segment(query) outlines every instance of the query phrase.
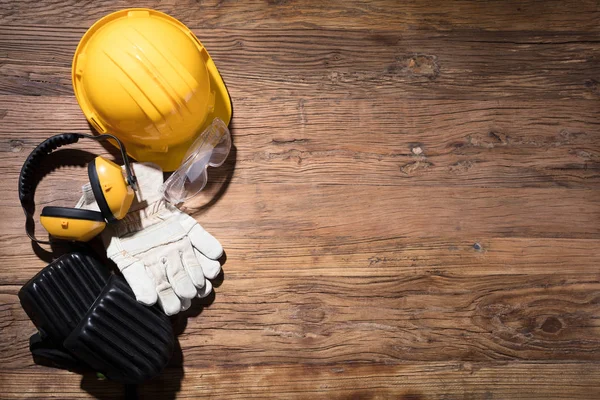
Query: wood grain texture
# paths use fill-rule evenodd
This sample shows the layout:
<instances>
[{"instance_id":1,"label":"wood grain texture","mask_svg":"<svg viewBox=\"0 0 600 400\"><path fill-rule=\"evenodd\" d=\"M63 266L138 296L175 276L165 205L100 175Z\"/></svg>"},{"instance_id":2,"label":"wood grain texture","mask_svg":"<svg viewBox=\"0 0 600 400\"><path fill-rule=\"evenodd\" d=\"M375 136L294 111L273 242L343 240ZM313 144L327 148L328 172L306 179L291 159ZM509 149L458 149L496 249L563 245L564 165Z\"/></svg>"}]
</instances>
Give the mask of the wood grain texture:
<instances>
[{"instance_id":1,"label":"wood grain texture","mask_svg":"<svg viewBox=\"0 0 600 400\"><path fill-rule=\"evenodd\" d=\"M596 313L600 300L598 274L583 274L572 277L567 274L529 274L525 280L523 274L492 276L465 277L433 271L420 274L402 273L399 267L393 271L379 272L373 276L347 276L341 271L335 276L320 275L316 270L309 274L298 274L292 269L258 273L226 271L227 287L219 290L212 305L197 320L188 322L185 333L180 339L186 366L213 364L252 364L258 355L265 363L346 363L457 360L481 361L528 360L597 360L600 350L600 325ZM16 296L17 287L3 286L4 315L0 316L0 325L5 326L1 349L6 367L19 368L30 366L32 362L20 333L31 329L31 324L19 305Z\"/></svg>"},{"instance_id":2,"label":"wood grain texture","mask_svg":"<svg viewBox=\"0 0 600 400\"><path fill-rule=\"evenodd\" d=\"M191 0L177 1L144 0L133 3L124 0L112 1L102 0L91 3L78 3L66 0L53 0L42 3L32 0L3 0L0 7L1 23L23 23L60 26L65 25L86 28L109 12L128 7L146 7L158 9L186 22L191 28L218 26L230 28L240 27L249 28L310 27L325 28L329 27L342 28L356 27L363 30L386 28L397 30L419 29L428 30L446 30L468 28L497 31L518 30L562 31L587 30L598 32L598 3L592 0L578 1L576 8L570 3L557 0L546 1L536 0L497 2L458 1L453 3L437 2L373 0L348 2L341 0L335 0L328 3L317 3L308 0L292 1L281 0L267 1L253 0L242 3L230 0L212 0L199 2Z\"/></svg>"},{"instance_id":3,"label":"wood grain texture","mask_svg":"<svg viewBox=\"0 0 600 400\"><path fill-rule=\"evenodd\" d=\"M305 183L347 185L508 187L561 187L595 189L600 182L600 161L598 128L600 117L589 109L600 102L580 100L517 101L513 100L486 101L412 100L408 103L390 96L359 99L331 95L310 99L302 94L271 99L260 97L240 98L235 104L236 110L232 130L237 151L232 179L233 183L294 183L300 180ZM66 131L90 131L73 97L34 97L9 95L1 96L0 153L0 171L16 179L20 165L35 146L51 133ZM103 147L93 143L82 142L78 148L95 151ZM23 115L36 115L35 120L23 121Z\"/></svg>"},{"instance_id":4,"label":"wood grain texture","mask_svg":"<svg viewBox=\"0 0 600 400\"><path fill-rule=\"evenodd\" d=\"M447 398L492 399L591 399L596 391L595 383L600 377L598 370L585 365L574 363L546 364L514 362L508 363L439 362L435 363L409 363L393 365L381 364L364 365L358 364L332 364L319 368L309 365L280 365L276 367L262 366L187 368L183 371L170 368L158 379L149 382L138 388L138 397L170 399L173 392L178 392L178 398L196 399L201 392L209 398L236 399L240 398L345 399L386 399L417 400ZM89 394L80 389L79 381L72 379L73 375L59 370L53 375L57 378L48 381L46 371L33 367L27 376L18 370L0 376L6 399L39 398L49 398L60 392L62 399L103 398L118 398L126 392L121 385L108 382L98 383L93 376L86 376L80 385L86 388L96 383L98 387ZM530 375L531 370L537 371L535 376Z\"/></svg>"},{"instance_id":5,"label":"wood grain texture","mask_svg":"<svg viewBox=\"0 0 600 400\"><path fill-rule=\"evenodd\" d=\"M476 30L458 31L390 31L383 25L381 31L310 29L207 29L196 32L215 60L233 96L240 98L258 95L276 97L283 94L314 93L319 97L337 93L353 97L374 98L373 93L393 95L398 99L438 99L442 98L491 100L509 97L557 99L568 98L599 99L597 72L599 62L598 33L509 32L501 34ZM63 96L72 96L70 67L74 51L85 29L66 29L20 25L0 28L0 46L9 58L2 65L0 73L3 78L0 94L15 94Z\"/></svg>"},{"instance_id":6,"label":"wood grain texture","mask_svg":"<svg viewBox=\"0 0 600 400\"><path fill-rule=\"evenodd\" d=\"M368 247L359 240L333 243L319 242L313 239L297 237L292 240L287 237L279 239L269 236L227 238L227 256L232 260L226 267L227 274L254 274L258 276L270 276L283 268L291 270L300 277L310 277L313 273L322 276L337 276L342 273L347 277L361 277L366 274L379 275L391 275L399 271L407 276L439 275L484 276L492 274L501 279L503 275L549 274L564 273L567 265L569 275L577 276L593 271L599 260L596 250L600 245L600 241L593 239L522 238L481 237L473 240L463 239L436 239L392 238L368 241ZM5 268L0 271L0 284L23 284L38 271L45 266L45 262L29 251L24 251L18 244L24 240L19 236L3 236L2 240L7 245L0 254L0 262L10 266L19 264L19 268ZM204 223L205 219L201 219L207 229L222 235L217 224L213 226Z\"/></svg>"},{"instance_id":7,"label":"wood grain texture","mask_svg":"<svg viewBox=\"0 0 600 400\"><path fill-rule=\"evenodd\" d=\"M205 1L77 2L66 0L0 0L0 334L0 398L170 398L493 399L594 399L600 397L600 115L600 6L597 1L331 1ZM79 39L94 21L111 11L132 6L157 8L178 18L193 29L212 55L229 89L234 108L231 130L235 147L223 168L210 171L208 189L184 208L221 241L228 256L214 295L173 320L180 346L164 375L136 389L35 365L28 350L28 337L36 330L18 303L17 290L48 262L52 255L34 252L23 230L24 217L17 201L17 180L21 165L31 150L47 136L66 131L91 132L71 91L70 64ZM114 149L86 141L51 155L36 197L37 205L74 205L86 180L84 165L97 153L119 160Z\"/></svg>"}]
</instances>

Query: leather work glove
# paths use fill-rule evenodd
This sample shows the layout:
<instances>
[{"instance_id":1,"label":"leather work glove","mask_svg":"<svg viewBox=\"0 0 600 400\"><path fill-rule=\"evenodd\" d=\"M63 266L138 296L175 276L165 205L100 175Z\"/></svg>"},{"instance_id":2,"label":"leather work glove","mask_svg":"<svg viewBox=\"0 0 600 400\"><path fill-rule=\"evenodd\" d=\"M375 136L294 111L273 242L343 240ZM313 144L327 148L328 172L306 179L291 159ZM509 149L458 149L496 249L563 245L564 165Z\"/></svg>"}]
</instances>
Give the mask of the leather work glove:
<instances>
[{"instance_id":1,"label":"leather work glove","mask_svg":"<svg viewBox=\"0 0 600 400\"><path fill-rule=\"evenodd\" d=\"M163 172L157 165L149 163L134 163L132 167L137 177L138 187L132 206L124 219L107 225L101 236L109 258L115 262L132 289L139 302L148 305L158 302L167 315L173 315L190 307L192 297L206 297L212 290L212 285L209 279L213 279L219 274L221 267L218 260L224 252L221 244L191 217L164 200L160 189L163 182ZM86 209L98 210L90 185L83 185L83 196L75 207Z\"/></svg>"}]
</instances>

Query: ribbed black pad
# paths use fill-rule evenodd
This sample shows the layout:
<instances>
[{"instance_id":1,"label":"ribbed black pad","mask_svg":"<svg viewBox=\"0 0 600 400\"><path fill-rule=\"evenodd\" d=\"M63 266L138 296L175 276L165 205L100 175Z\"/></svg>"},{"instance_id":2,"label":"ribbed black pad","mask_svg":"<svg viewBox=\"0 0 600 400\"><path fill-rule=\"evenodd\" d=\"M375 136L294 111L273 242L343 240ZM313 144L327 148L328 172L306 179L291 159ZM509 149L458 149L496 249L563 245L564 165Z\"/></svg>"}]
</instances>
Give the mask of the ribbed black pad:
<instances>
[{"instance_id":1,"label":"ribbed black pad","mask_svg":"<svg viewBox=\"0 0 600 400\"><path fill-rule=\"evenodd\" d=\"M22 287L18 295L22 306L36 327L52 341L57 345L61 345L64 340L78 324L92 305L108 281L110 274L109 270L96 259L88 254L76 252L65 255L54 261L41 271Z\"/></svg>"},{"instance_id":2,"label":"ribbed black pad","mask_svg":"<svg viewBox=\"0 0 600 400\"><path fill-rule=\"evenodd\" d=\"M166 365L171 356L174 345L174 336L169 319L155 307L146 307L137 302L133 293L122 277L113 275L97 300L63 344L66 349L97 371L101 372L110 379L126 383L138 383L158 375Z\"/></svg>"}]
</instances>

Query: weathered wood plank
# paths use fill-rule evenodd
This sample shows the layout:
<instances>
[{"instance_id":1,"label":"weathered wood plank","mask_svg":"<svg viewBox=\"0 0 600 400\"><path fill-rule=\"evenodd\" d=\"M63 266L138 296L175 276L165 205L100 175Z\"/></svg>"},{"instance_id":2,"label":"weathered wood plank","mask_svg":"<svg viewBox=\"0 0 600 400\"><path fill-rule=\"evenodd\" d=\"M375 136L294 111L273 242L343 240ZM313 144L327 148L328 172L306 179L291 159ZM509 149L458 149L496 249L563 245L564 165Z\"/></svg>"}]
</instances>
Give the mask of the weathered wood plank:
<instances>
[{"instance_id":1,"label":"weathered wood plank","mask_svg":"<svg viewBox=\"0 0 600 400\"><path fill-rule=\"evenodd\" d=\"M408 191L386 186L317 186L308 184L286 185L232 185L226 189L226 195L217 200L219 206L187 210L228 247L232 238L245 237L287 242L306 241L316 246L333 246L348 243L362 243L366 245L374 241L401 238L417 241L440 238L459 241L477 241L487 237L513 237L598 239L600 234L599 220L600 200L594 191L559 189L521 189L427 188L415 187ZM20 243L24 251L30 248L23 231L23 219L21 207L13 199L17 198L16 188L7 188L0 202L2 206L0 214L6 232L14 235L14 243ZM38 212L43 205L72 205L79 196L75 193L65 195L60 192L49 193L38 201Z\"/></svg>"},{"instance_id":2,"label":"weathered wood plank","mask_svg":"<svg viewBox=\"0 0 600 400\"><path fill-rule=\"evenodd\" d=\"M600 323L597 315L600 287L597 272L574 275L570 273L463 276L432 272L416 275L399 268L347 276L340 269L337 276L316 272L298 275L295 270L282 265L279 270L263 271L258 275L248 268L231 273L226 269L224 282L216 290L216 300L197 318L190 317L179 340L185 351L185 366L222 364L289 363L344 363L359 362L397 363L402 361L499 360L597 360L600 352ZM35 330L17 301L18 286L0 286L3 311L0 320L3 331L0 347L0 359L5 368L21 368L33 365L25 338ZM195 308L179 317L184 318L201 311Z\"/></svg>"},{"instance_id":3,"label":"weathered wood plank","mask_svg":"<svg viewBox=\"0 0 600 400\"><path fill-rule=\"evenodd\" d=\"M237 30L209 29L197 33L213 57L230 90L235 104L238 97L290 94L316 97L336 93L354 97L369 98L385 94L408 100L417 99L464 99L492 100L504 98L544 99L599 99L600 52L597 33L544 33L459 31L455 32L385 31L366 33L360 30ZM0 94L54 95L71 95L70 66L78 42L85 30L33 27L20 25L0 27L0 50L7 58L0 67Z\"/></svg>"},{"instance_id":4,"label":"weathered wood plank","mask_svg":"<svg viewBox=\"0 0 600 400\"><path fill-rule=\"evenodd\" d=\"M267 28L293 27L346 28L350 26L366 30L384 27L401 31L418 29L439 30L461 29L559 31L585 30L598 32L598 3L592 0L580 1L575 4L558 0L546 1L535 0L498 2L458 1L453 2L435 1L399 1L387 0L350 2L337 0L324 3L316 3L308 0L296 1L260 1L244 2L213 0L199 2L190 0L180 1L171 0L165 1L146 0L136 2L134 6L154 8L170 14L194 28L219 27ZM111 11L131 7L131 2L122 0L114 1L100 0L93 3L77 3L66 0L53 0L40 3L32 0L6 0L0 3L0 23L20 23L86 27Z\"/></svg>"},{"instance_id":5,"label":"weathered wood plank","mask_svg":"<svg viewBox=\"0 0 600 400\"><path fill-rule=\"evenodd\" d=\"M291 183L300 182L318 184L403 186L544 187L598 188L600 184L600 136L599 132L600 118L595 111L600 102L586 100L571 102L555 101L450 101L418 100L407 103L390 96L359 100L335 96L314 98L282 96L277 98L278 107L274 108L271 99L260 97L239 99L232 127L232 132L236 151L220 171L211 171L211 178L221 181L230 175L233 183ZM0 96L0 173L16 180L21 164L37 144L52 134L68 131L91 132L74 98ZM102 146L83 140L77 147L92 152L103 151ZM68 179L86 176L76 169L66 169L60 173ZM31 119L23 119L25 115L36 116Z\"/></svg>"},{"instance_id":6,"label":"weathered wood plank","mask_svg":"<svg viewBox=\"0 0 600 400\"><path fill-rule=\"evenodd\" d=\"M317 274L321 276L343 276L354 277L384 275L399 273L407 276L438 275L482 276L489 275L542 274L568 273L572 276L587 274L594 270L600 262L600 241L596 239L479 238L469 241L465 239L449 240L440 239L418 240L411 238L398 238L377 240L359 239L335 243L320 242L316 239L299 237L295 239L244 235L222 237L218 223L203 224L225 244L228 261L224 266L228 279L250 271L258 277L268 277L281 269L293 271L298 277L303 279ZM0 271L0 285L22 285L50 261L41 259L27 246L23 245L22 232L14 235L1 235L0 240L5 245L0 254L0 265L5 265Z\"/></svg>"},{"instance_id":7,"label":"weathered wood plank","mask_svg":"<svg viewBox=\"0 0 600 400\"><path fill-rule=\"evenodd\" d=\"M222 367L212 366L203 368L167 369L163 376L139 387L137 391L140 398L207 398L231 399L244 398L284 398L301 399L305 398L342 399L386 399L419 400L443 398L495 399L587 399L599 397L600 366L596 363L551 363L547 364L516 362L504 363L438 362L434 363L410 363L399 365L371 364L365 365L333 364L325 366L313 365L297 365ZM78 375L62 371L53 371L53 379L48 379L47 369L35 368L24 374L22 370L12 370L0 372L0 383L3 388L2 399L49 398L59 394L62 399L101 398L119 398L126 392L121 384L96 380L93 376L86 376L83 381Z\"/></svg>"}]
</instances>

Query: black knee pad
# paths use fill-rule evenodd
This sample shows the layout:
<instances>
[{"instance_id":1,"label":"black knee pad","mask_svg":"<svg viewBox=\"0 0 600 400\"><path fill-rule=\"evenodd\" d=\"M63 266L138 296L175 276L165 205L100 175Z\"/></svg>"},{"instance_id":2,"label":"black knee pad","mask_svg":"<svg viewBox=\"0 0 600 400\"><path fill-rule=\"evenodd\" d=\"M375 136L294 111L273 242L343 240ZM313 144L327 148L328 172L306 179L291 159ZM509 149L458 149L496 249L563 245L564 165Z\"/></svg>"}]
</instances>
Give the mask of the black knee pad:
<instances>
[{"instance_id":1,"label":"black knee pad","mask_svg":"<svg viewBox=\"0 0 600 400\"><path fill-rule=\"evenodd\" d=\"M41 336L59 346L80 321L106 285L111 275L109 270L90 254L80 253L70 253L54 261L42 270L21 288L18 294L22 306L33 323L40 331Z\"/></svg>"},{"instance_id":2,"label":"black knee pad","mask_svg":"<svg viewBox=\"0 0 600 400\"><path fill-rule=\"evenodd\" d=\"M159 374L170 359L174 344L172 326L167 317L155 307L147 307L137 302L131 290L122 277L113 275L95 302L64 342L64 347L72 354L76 355L96 371L101 371L110 379L128 383L139 382Z\"/></svg>"},{"instance_id":3,"label":"black knee pad","mask_svg":"<svg viewBox=\"0 0 600 400\"><path fill-rule=\"evenodd\" d=\"M34 356L45 358L57 366L73 369L85 367L104 374L107 378L126 383L139 383L159 374L166 365L174 349L174 337L170 320L155 307L147 307L137 302L133 293L123 278L112 273L92 255L81 253L71 253L61 257L42 270L20 290L19 295L22 306L40 332L30 339L30 347Z\"/></svg>"}]
</instances>

